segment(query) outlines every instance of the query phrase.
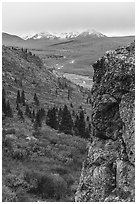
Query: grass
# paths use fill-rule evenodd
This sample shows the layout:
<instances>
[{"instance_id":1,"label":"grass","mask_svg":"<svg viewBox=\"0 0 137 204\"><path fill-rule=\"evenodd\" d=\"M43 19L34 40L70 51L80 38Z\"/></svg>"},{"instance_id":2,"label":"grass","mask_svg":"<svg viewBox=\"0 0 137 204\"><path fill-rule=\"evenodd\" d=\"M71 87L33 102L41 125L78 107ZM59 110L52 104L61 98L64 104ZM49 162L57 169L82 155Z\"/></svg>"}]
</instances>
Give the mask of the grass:
<instances>
[{"instance_id":1,"label":"grass","mask_svg":"<svg viewBox=\"0 0 137 204\"><path fill-rule=\"evenodd\" d=\"M19 202L25 202L31 200L34 195L35 197L34 201L39 199L45 201L73 201L74 195L79 178L83 161L86 155L86 147L87 141L78 137L64 134L51 129L48 127L44 126L40 131L34 134L38 141L26 141L25 136L21 138L16 140L7 138L3 144L3 181L4 191L3 201L11 199L11 201L15 199ZM5 191L6 188L9 189L12 198L9 198ZM19 196L21 192L22 196Z\"/></svg>"}]
</instances>

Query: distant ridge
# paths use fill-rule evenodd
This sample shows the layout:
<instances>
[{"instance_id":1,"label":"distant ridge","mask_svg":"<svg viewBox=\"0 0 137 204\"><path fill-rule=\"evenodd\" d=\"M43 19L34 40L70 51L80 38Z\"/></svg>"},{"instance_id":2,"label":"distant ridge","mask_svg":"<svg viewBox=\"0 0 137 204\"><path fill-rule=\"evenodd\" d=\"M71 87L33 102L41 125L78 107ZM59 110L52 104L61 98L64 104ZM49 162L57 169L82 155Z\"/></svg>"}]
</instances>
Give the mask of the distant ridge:
<instances>
[{"instance_id":1,"label":"distant ridge","mask_svg":"<svg viewBox=\"0 0 137 204\"><path fill-rule=\"evenodd\" d=\"M46 32L42 32L35 34L30 34L23 36L25 35L20 36L25 40L27 40L31 39L35 40L42 39L69 39L81 37L85 37L88 36L100 38L103 37L107 37L106 35L102 34L103 33L97 31L93 29L87 29L87 30L79 32L66 32L58 33Z\"/></svg>"},{"instance_id":2,"label":"distant ridge","mask_svg":"<svg viewBox=\"0 0 137 204\"><path fill-rule=\"evenodd\" d=\"M19 36L10 34L3 32L2 35L2 39L7 40L11 40L11 39L15 41L23 41L25 40L20 37Z\"/></svg>"}]
</instances>

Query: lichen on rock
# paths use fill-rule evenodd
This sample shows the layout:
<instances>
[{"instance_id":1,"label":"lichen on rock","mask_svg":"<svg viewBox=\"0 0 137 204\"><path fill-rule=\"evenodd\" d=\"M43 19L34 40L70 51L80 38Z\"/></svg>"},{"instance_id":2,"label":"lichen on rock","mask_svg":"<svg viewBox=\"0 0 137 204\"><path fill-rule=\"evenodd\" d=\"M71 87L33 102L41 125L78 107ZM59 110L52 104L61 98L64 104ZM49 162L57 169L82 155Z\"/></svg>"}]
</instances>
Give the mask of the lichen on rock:
<instances>
[{"instance_id":1,"label":"lichen on rock","mask_svg":"<svg viewBox=\"0 0 137 204\"><path fill-rule=\"evenodd\" d=\"M134 201L135 194L134 190L135 180L135 168L134 127L135 127L134 120L134 114L135 110L134 106L135 94L135 44L134 42L126 48L122 47L114 51L109 51L93 65L94 69L94 84L92 90L92 140L91 138L92 143L90 144L87 157L83 164L79 185L76 193L75 200L77 202L129 202Z\"/></svg>"}]
</instances>

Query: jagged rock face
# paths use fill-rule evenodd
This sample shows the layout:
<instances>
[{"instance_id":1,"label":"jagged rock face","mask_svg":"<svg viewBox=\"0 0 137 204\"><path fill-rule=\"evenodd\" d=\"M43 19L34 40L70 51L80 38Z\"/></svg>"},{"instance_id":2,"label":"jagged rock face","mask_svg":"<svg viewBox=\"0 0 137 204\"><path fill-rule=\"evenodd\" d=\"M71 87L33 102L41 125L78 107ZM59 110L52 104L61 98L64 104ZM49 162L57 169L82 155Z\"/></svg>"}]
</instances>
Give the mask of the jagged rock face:
<instances>
[{"instance_id":1,"label":"jagged rock face","mask_svg":"<svg viewBox=\"0 0 137 204\"><path fill-rule=\"evenodd\" d=\"M93 127L92 138L92 142L89 147L87 159L84 161L79 185L76 193L75 200L77 202L121 202L134 201L135 166L134 131L134 103L135 95L134 91L135 83L135 45L133 42L128 48L120 48L114 51L107 52L105 56L100 59L93 65L94 69L94 85L92 91L93 100L92 101L92 123Z\"/></svg>"}]
</instances>

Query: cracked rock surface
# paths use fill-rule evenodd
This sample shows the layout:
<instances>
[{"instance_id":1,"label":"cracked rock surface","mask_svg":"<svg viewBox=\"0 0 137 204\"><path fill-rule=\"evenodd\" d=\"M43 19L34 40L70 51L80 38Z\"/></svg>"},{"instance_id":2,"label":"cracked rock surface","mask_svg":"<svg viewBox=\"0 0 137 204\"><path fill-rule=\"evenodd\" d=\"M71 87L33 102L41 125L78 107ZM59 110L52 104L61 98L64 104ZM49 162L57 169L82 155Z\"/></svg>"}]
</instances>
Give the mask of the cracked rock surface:
<instances>
[{"instance_id":1,"label":"cracked rock surface","mask_svg":"<svg viewBox=\"0 0 137 204\"><path fill-rule=\"evenodd\" d=\"M135 178L135 168L134 127L135 127L134 120L134 114L135 110L134 106L135 94L134 90L135 88L135 44L134 42L126 48L122 47L114 51L109 51L93 65L94 69L94 84L92 90L92 142L89 146L88 154L86 160L84 161L79 184L76 194L75 199L76 202L133 202L135 198L134 192Z\"/></svg>"}]
</instances>

